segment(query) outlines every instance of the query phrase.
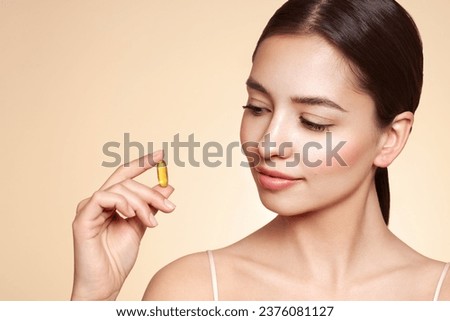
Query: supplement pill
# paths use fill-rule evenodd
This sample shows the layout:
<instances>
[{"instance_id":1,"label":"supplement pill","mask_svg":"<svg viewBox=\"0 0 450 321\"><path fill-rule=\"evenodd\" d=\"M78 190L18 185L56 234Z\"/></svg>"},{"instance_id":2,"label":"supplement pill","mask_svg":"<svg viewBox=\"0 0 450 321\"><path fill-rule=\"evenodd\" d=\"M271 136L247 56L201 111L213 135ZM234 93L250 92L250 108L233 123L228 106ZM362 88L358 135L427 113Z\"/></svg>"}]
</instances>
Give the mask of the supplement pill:
<instances>
[{"instance_id":1,"label":"supplement pill","mask_svg":"<svg viewBox=\"0 0 450 321\"><path fill-rule=\"evenodd\" d=\"M168 185L168 177L167 166L164 160L161 160L157 165L157 173L159 185L162 187L167 187Z\"/></svg>"}]
</instances>

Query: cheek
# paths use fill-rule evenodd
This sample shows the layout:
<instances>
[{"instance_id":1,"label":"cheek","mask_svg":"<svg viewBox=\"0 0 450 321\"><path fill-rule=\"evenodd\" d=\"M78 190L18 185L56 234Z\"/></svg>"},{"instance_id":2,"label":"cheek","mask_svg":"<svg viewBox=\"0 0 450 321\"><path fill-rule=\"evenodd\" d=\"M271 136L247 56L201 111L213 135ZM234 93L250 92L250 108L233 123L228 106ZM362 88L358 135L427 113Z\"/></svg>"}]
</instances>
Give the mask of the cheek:
<instances>
[{"instance_id":1,"label":"cheek","mask_svg":"<svg viewBox=\"0 0 450 321\"><path fill-rule=\"evenodd\" d=\"M311 149L307 158L319 165L313 166L308 166L307 161L309 160L304 161L304 166L306 166L308 171L314 175L339 173L352 171L356 168L371 168L373 163L373 142L368 139L348 139L335 135L321 143L322 149Z\"/></svg>"},{"instance_id":2,"label":"cheek","mask_svg":"<svg viewBox=\"0 0 450 321\"><path fill-rule=\"evenodd\" d=\"M356 164L360 162L363 157L368 153L367 145L361 142L355 141L346 141L342 148L338 150L339 157L344 161L347 166L343 167L352 167ZM332 167L337 167L341 165L336 159L333 159Z\"/></svg>"},{"instance_id":3,"label":"cheek","mask_svg":"<svg viewBox=\"0 0 450 321\"><path fill-rule=\"evenodd\" d=\"M264 135L269 123L270 123L270 118L261 116L258 117L252 116L245 112L242 118L240 130L240 136L241 144L248 142L259 142Z\"/></svg>"}]
</instances>

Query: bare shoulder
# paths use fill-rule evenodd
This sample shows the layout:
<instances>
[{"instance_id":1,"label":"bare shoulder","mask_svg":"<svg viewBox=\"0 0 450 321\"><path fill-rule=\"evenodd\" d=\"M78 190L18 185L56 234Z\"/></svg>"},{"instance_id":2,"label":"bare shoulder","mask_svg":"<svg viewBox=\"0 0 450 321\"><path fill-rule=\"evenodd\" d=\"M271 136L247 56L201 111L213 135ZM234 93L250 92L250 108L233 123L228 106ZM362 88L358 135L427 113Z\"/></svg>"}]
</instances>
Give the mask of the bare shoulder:
<instances>
[{"instance_id":1,"label":"bare shoulder","mask_svg":"<svg viewBox=\"0 0 450 321\"><path fill-rule=\"evenodd\" d=\"M444 277L442 285L438 299L444 301L450 301L450 269L447 265L447 270L442 272L445 273L446 271L446 274L442 274L442 277Z\"/></svg>"},{"instance_id":2,"label":"bare shoulder","mask_svg":"<svg viewBox=\"0 0 450 321\"><path fill-rule=\"evenodd\" d=\"M143 296L143 300L172 301L185 301L194 300L199 301L208 300L212 300L213 294L208 256L206 252L199 252L182 257L165 266L154 275L149 284Z\"/></svg>"},{"instance_id":3,"label":"bare shoulder","mask_svg":"<svg viewBox=\"0 0 450 321\"><path fill-rule=\"evenodd\" d=\"M412 265L412 274L406 274L409 280L413 279L418 281L414 293L419 294L422 290L422 297L416 298L419 300L433 300L437 298L439 300L450 301L450 265L444 262L424 257L424 259ZM407 285L405 288L410 288ZM431 285L426 286L427 283ZM426 289L430 289L427 292Z\"/></svg>"}]
</instances>

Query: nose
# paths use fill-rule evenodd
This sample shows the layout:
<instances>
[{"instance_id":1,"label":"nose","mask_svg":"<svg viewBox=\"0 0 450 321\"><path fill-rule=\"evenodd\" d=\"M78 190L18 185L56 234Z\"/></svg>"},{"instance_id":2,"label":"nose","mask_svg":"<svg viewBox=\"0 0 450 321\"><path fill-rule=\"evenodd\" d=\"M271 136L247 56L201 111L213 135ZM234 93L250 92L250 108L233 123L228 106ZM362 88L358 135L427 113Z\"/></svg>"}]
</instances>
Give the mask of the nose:
<instances>
[{"instance_id":1,"label":"nose","mask_svg":"<svg viewBox=\"0 0 450 321\"><path fill-rule=\"evenodd\" d=\"M293 139L294 128L292 128L292 116L287 113L280 110L274 112L271 120L263 135L258 142L258 151L262 158L266 160L276 161L276 158L285 159L291 157L293 150Z\"/></svg>"}]
</instances>

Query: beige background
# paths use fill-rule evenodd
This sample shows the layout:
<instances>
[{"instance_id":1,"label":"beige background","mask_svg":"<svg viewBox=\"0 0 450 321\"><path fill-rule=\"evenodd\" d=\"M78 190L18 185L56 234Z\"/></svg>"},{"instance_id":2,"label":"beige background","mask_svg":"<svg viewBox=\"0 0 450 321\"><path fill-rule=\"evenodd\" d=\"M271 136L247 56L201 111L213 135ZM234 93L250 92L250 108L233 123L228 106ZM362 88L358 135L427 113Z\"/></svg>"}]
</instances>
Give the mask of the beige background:
<instances>
[{"instance_id":1,"label":"beige background","mask_svg":"<svg viewBox=\"0 0 450 321\"><path fill-rule=\"evenodd\" d=\"M133 140L144 143L170 141L177 132L183 140L192 132L199 142L217 141L226 144L238 140L242 104L246 98L244 83L251 66L250 58L259 34L270 16L284 0L170 0L96 1L42 0L0 0L0 91L1 147L0 300L67 300L70 294L73 268L71 225L76 204L96 190L113 170L101 166L101 162L110 160L102 154L102 145L109 141L123 142L123 134L128 132ZM427 256L446 261L450 261L450 180L448 138L450 111L448 104L450 65L448 61L450 54L450 2L446 0L400 0L415 18L423 37L426 57L424 90L413 133L407 148L390 170L393 199L391 228L406 242ZM247 170L236 165L244 158L237 152L232 167L222 166L218 168L170 167L170 179L176 190L172 198L178 207L174 214L158 216L160 226L145 236L139 258L118 299L139 301L151 276L166 263L187 253L223 246L235 241L267 222L272 216L260 203L252 178ZM143 174L138 181L156 184L155 171Z\"/></svg>"}]
</instances>

